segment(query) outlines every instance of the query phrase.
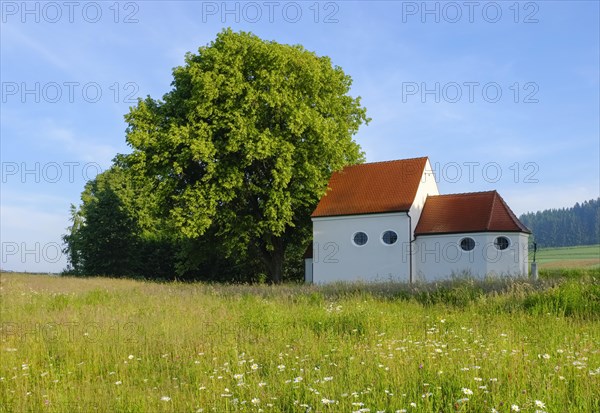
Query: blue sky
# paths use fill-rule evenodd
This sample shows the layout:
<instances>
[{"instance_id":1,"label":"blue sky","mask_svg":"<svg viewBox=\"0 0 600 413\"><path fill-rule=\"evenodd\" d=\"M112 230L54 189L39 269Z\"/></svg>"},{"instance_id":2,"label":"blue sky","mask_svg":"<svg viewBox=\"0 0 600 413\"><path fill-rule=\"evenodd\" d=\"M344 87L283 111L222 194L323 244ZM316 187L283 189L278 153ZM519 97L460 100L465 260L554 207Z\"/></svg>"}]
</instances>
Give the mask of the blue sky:
<instances>
[{"instance_id":1,"label":"blue sky","mask_svg":"<svg viewBox=\"0 0 600 413\"><path fill-rule=\"evenodd\" d=\"M54 272L62 270L67 262L58 249L69 222L69 204L76 203L86 181L108 167L116 153L127 153L124 116L138 96L159 98L170 89L171 69L183 63L184 54L210 42L225 27L252 32L265 39L302 46L330 58L353 78L352 94L361 96L372 122L356 135L369 161L429 156L438 177L441 193L468 192L497 189L517 214L549 208L559 208L600 196L599 1L478 2L348 1L201 2L197 1L68 2L2 1L0 69L2 92L0 121L2 176L0 197L2 256L0 265L3 269Z\"/></svg>"}]
</instances>

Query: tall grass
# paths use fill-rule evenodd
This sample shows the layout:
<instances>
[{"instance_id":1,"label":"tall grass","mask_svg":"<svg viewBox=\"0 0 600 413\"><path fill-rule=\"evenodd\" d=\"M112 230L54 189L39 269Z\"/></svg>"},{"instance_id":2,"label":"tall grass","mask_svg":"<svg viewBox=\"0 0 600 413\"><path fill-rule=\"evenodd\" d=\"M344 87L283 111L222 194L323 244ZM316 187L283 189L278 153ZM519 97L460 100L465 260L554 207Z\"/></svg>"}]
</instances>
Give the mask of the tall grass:
<instances>
[{"instance_id":1,"label":"tall grass","mask_svg":"<svg viewBox=\"0 0 600 413\"><path fill-rule=\"evenodd\" d=\"M0 388L1 412L226 412L230 411L299 412L401 411L416 412L509 412L514 404L522 411L573 412L600 412L600 289L597 274L590 271L567 277L547 277L537 281L500 279L480 281L465 279L435 284L409 285L400 284L304 286L223 285L139 282L130 280L59 278L3 274L1 280Z\"/></svg>"}]
</instances>

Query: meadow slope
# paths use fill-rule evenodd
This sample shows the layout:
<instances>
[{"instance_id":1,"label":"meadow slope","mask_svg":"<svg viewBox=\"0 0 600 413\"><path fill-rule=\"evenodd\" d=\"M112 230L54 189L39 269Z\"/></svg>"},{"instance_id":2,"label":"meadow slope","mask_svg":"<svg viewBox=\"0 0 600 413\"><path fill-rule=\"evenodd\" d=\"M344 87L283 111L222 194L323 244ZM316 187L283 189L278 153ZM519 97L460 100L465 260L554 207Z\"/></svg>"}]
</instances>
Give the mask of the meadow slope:
<instances>
[{"instance_id":1,"label":"meadow slope","mask_svg":"<svg viewBox=\"0 0 600 413\"><path fill-rule=\"evenodd\" d=\"M600 268L600 245L595 245L552 248L545 248L538 251L536 258L541 268L547 269L576 268ZM533 257L533 253L530 248L530 262Z\"/></svg>"},{"instance_id":2,"label":"meadow slope","mask_svg":"<svg viewBox=\"0 0 600 413\"><path fill-rule=\"evenodd\" d=\"M0 412L353 412L514 412L600 412L600 271L587 269L579 277L543 279L537 282L500 280L481 282L463 280L437 285L409 285L249 286L166 283L94 278L85 279L11 274L1 274Z\"/></svg>"}]
</instances>

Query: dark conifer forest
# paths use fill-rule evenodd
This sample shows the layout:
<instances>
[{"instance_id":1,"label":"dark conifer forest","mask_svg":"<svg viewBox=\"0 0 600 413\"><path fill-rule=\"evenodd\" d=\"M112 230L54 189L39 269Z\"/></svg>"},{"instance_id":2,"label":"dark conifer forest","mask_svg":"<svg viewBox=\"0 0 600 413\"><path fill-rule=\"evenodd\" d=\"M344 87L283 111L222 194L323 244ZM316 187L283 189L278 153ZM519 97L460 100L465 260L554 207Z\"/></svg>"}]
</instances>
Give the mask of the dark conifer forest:
<instances>
[{"instance_id":1,"label":"dark conifer forest","mask_svg":"<svg viewBox=\"0 0 600 413\"><path fill-rule=\"evenodd\" d=\"M572 208L550 209L536 212L532 212L521 215L519 219L533 232L534 239L540 247L555 247L585 245L591 245L600 243L600 198L596 198L582 203L576 203Z\"/></svg>"}]
</instances>

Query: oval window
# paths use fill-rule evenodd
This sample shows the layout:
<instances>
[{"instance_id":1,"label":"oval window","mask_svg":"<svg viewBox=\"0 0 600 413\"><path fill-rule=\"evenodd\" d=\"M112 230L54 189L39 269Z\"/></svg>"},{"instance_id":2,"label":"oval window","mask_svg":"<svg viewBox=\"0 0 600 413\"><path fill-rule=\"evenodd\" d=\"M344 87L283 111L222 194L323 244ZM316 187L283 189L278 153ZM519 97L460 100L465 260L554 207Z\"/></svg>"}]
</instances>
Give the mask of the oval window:
<instances>
[{"instance_id":1,"label":"oval window","mask_svg":"<svg viewBox=\"0 0 600 413\"><path fill-rule=\"evenodd\" d=\"M396 232L389 230L384 232L382 236L382 240L385 244L390 245L391 245L397 242L398 238L398 236Z\"/></svg>"},{"instance_id":2,"label":"oval window","mask_svg":"<svg viewBox=\"0 0 600 413\"><path fill-rule=\"evenodd\" d=\"M510 244L510 242L508 238L503 236L499 236L501 237L497 237L494 242L494 246L499 250L504 250L508 248Z\"/></svg>"},{"instance_id":3,"label":"oval window","mask_svg":"<svg viewBox=\"0 0 600 413\"><path fill-rule=\"evenodd\" d=\"M464 237L460 242L460 246L463 251L469 251L473 250L475 246L475 242L472 238L468 237Z\"/></svg>"},{"instance_id":4,"label":"oval window","mask_svg":"<svg viewBox=\"0 0 600 413\"><path fill-rule=\"evenodd\" d=\"M368 237L366 233L362 232L356 232L353 237L353 241L355 245L360 246L362 246L366 244L368 240Z\"/></svg>"}]
</instances>

